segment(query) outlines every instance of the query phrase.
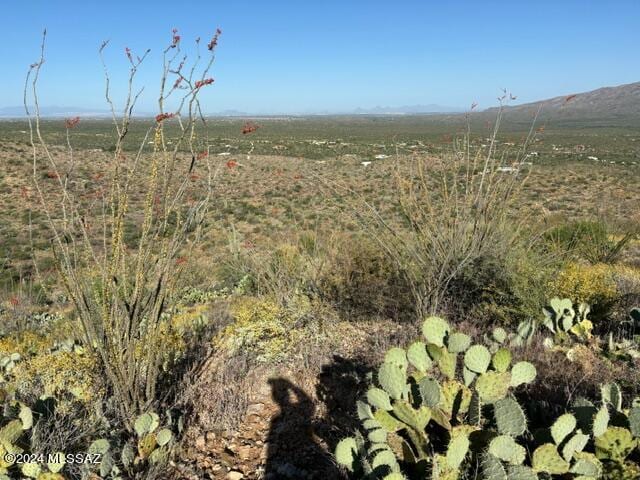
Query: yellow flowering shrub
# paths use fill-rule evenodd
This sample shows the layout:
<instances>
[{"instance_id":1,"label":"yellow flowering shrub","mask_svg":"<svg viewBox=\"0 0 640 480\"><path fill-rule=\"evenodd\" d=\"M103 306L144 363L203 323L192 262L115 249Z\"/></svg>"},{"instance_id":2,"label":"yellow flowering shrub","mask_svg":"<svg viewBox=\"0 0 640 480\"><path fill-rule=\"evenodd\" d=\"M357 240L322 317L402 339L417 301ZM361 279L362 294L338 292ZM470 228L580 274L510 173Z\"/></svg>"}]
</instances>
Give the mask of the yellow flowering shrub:
<instances>
[{"instance_id":1,"label":"yellow flowering shrub","mask_svg":"<svg viewBox=\"0 0 640 480\"><path fill-rule=\"evenodd\" d=\"M618 293L612 267L604 264L586 265L575 263L570 263L560 272L552 282L550 289L556 295L562 298L569 298L576 302L584 302L590 305L606 305L612 302L618 297Z\"/></svg>"},{"instance_id":2,"label":"yellow flowering shrub","mask_svg":"<svg viewBox=\"0 0 640 480\"><path fill-rule=\"evenodd\" d=\"M185 340L185 334L193 331L207 321L206 315L207 305L197 305L192 307L183 308L176 313L168 317L159 324L156 334L159 347L161 349L162 361L162 366L165 371L174 363L180 359L187 349L187 343ZM142 345L138 345L136 352L136 358L142 358Z\"/></svg>"},{"instance_id":3,"label":"yellow flowering shrub","mask_svg":"<svg viewBox=\"0 0 640 480\"><path fill-rule=\"evenodd\" d=\"M65 398L66 394L70 394L78 400L84 403L91 403L102 396L103 392L99 378L98 363L95 358L87 353L57 351L33 356L18 363L12 372L14 379L13 383L16 390L41 394L58 398Z\"/></svg>"},{"instance_id":4,"label":"yellow flowering shrub","mask_svg":"<svg viewBox=\"0 0 640 480\"><path fill-rule=\"evenodd\" d=\"M303 337L303 330L296 327L296 321L310 306L309 302L295 302L292 308L285 309L272 299L268 298L242 297L235 300L231 306L231 313L235 321L220 332L214 339L214 344L233 353L243 348L256 354L258 361L268 362L285 358L292 349Z\"/></svg>"},{"instance_id":5,"label":"yellow flowering shrub","mask_svg":"<svg viewBox=\"0 0 640 480\"><path fill-rule=\"evenodd\" d=\"M5 337L0 339L0 357L14 353L18 353L23 357L43 352L49 350L53 345L52 339L39 333L30 330L26 330Z\"/></svg>"},{"instance_id":6,"label":"yellow flowering shrub","mask_svg":"<svg viewBox=\"0 0 640 480\"><path fill-rule=\"evenodd\" d=\"M200 323L202 322L202 316L205 315L209 305L197 305L195 306L182 309L177 313L171 317L170 324L171 329L181 333L191 330Z\"/></svg>"}]
</instances>

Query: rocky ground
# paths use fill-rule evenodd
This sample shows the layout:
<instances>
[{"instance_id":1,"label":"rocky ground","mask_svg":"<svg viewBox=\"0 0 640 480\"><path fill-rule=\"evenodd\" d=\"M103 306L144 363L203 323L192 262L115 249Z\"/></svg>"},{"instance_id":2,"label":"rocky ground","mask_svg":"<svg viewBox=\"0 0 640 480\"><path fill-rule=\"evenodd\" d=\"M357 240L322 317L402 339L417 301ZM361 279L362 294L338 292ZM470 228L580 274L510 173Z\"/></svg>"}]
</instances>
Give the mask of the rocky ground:
<instances>
[{"instance_id":1,"label":"rocky ground","mask_svg":"<svg viewBox=\"0 0 640 480\"><path fill-rule=\"evenodd\" d=\"M217 427L207 411L205 404L215 402L220 403L224 397L233 393L232 381L221 373L226 367L221 362L207 364L195 387L194 418L186 432L182 444L182 450L175 461L174 478L194 480L205 479L306 479L311 480L347 478L333 460L332 452L337 442L355 428L355 403L366 385L366 376L378 356L380 337L380 332L386 329L385 337L391 341L407 334L396 324L392 326L384 322L377 325L373 324L367 329L348 327L352 334L343 336L346 340L339 350L317 357L317 363L298 369L291 365L267 366L251 370L247 377L241 378L239 387L246 389L248 394L238 422L230 428ZM223 389L230 389L227 395L219 394Z\"/></svg>"}]
</instances>

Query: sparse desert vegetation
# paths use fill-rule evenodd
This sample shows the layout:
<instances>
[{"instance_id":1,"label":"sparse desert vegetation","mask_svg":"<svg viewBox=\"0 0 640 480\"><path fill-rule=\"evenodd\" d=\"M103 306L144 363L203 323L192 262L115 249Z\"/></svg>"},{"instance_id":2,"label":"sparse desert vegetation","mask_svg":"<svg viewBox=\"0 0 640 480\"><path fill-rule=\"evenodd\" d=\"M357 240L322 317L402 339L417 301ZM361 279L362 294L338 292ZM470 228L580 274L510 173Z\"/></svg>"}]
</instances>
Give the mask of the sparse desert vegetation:
<instances>
[{"instance_id":1,"label":"sparse desert vegetation","mask_svg":"<svg viewBox=\"0 0 640 480\"><path fill-rule=\"evenodd\" d=\"M182 58L181 36L175 30L164 52L158 114L152 118L134 116L137 94L132 85L145 58L126 50L130 78L123 109L111 102L108 68L106 97L113 110L113 120L84 118L50 119L39 114L39 78L45 56L31 66L25 89L26 118L0 121L0 430L0 479L340 479L431 480L640 479L640 138L636 123L616 119L603 126L581 111L600 98L593 92L552 101L551 115L531 116L520 107L447 115L207 118L199 101L202 90L215 87L209 73L221 31L202 42L193 67ZM177 97L177 108L164 107Z\"/></svg>"}]
</instances>

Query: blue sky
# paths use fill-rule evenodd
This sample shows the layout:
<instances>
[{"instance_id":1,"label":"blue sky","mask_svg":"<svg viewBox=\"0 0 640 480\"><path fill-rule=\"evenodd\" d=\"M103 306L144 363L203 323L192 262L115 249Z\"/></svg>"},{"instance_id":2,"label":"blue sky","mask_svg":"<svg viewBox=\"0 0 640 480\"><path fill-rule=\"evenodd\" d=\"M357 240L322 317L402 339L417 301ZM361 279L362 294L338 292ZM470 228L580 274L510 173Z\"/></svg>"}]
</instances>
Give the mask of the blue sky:
<instances>
[{"instance_id":1,"label":"blue sky","mask_svg":"<svg viewBox=\"0 0 640 480\"><path fill-rule=\"evenodd\" d=\"M501 87L507 87L524 102L606 86L640 81L640 0L580 1L452 1L436 0L404 1L348 0L336 1L151 1L1 0L2 34L0 53L3 74L0 91L0 107L21 105L24 74L29 64L37 58L41 29L48 28L47 57L40 84L41 104L98 108L105 108L103 76L96 49L105 38L111 41L107 59L117 85L122 84L128 67L123 51L128 45L135 53L151 47L151 56L141 72L138 85L146 85L140 109L154 112L162 48L170 38L172 28L178 28L186 48L198 35L207 41L217 26L223 30L213 74L217 81L202 97L209 112L230 109L260 113L278 112L335 111L380 105L393 106L434 103L464 108L476 100L482 109L493 105ZM113 96L120 97L124 90L116 86Z\"/></svg>"}]
</instances>

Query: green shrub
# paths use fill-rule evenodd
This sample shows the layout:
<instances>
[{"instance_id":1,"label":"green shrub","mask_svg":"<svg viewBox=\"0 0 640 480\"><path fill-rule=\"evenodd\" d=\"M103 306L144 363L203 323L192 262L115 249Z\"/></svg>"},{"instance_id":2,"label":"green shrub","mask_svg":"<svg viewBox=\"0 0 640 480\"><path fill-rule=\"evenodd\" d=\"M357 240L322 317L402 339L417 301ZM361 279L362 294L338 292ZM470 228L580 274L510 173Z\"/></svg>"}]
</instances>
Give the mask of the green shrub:
<instances>
[{"instance_id":1,"label":"green shrub","mask_svg":"<svg viewBox=\"0 0 640 480\"><path fill-rule=\"evenodd\" d=\"M324 264L319 282L319 292L323 299L336 307L349 318L359 318L384 317L398 319L410 317L415 307L410 286L400 274L394 261L375 243L365 237L344 236L335 240L329 251L325 253L327 260Z\"/></svg>"},{"instance_id":2,"label":"green shrub","mask_svg":"<svg viewBox=\"0 0 640 480\"><path fill-rule=\"evenodd\" d=\"M554 269L544 257L534 250L528 250L521 246L517 245L507 252L493 253L482 256L466 267L453 279L447 293L447 302L451 315L481 325L493 323L503 325L515 325L524 320L537 318L547 299L548 285L552 278Z\"/></svg>"},{"instance_id":3,"label":"green shrub","mask_svg":"<svg viewBox=\"0 0 640 480\"><path fill-rule=\"evenodd\" d=\"M617 239L614 239L614 234L606 223L599 221L586 221L582 220L564 224L547 231L544 237L550 249L557 253L584 259L594 264L601 263L614 263L618 261L624 249L636 235L634 232L627 232Z\"/></svg>"}]
</instances>

